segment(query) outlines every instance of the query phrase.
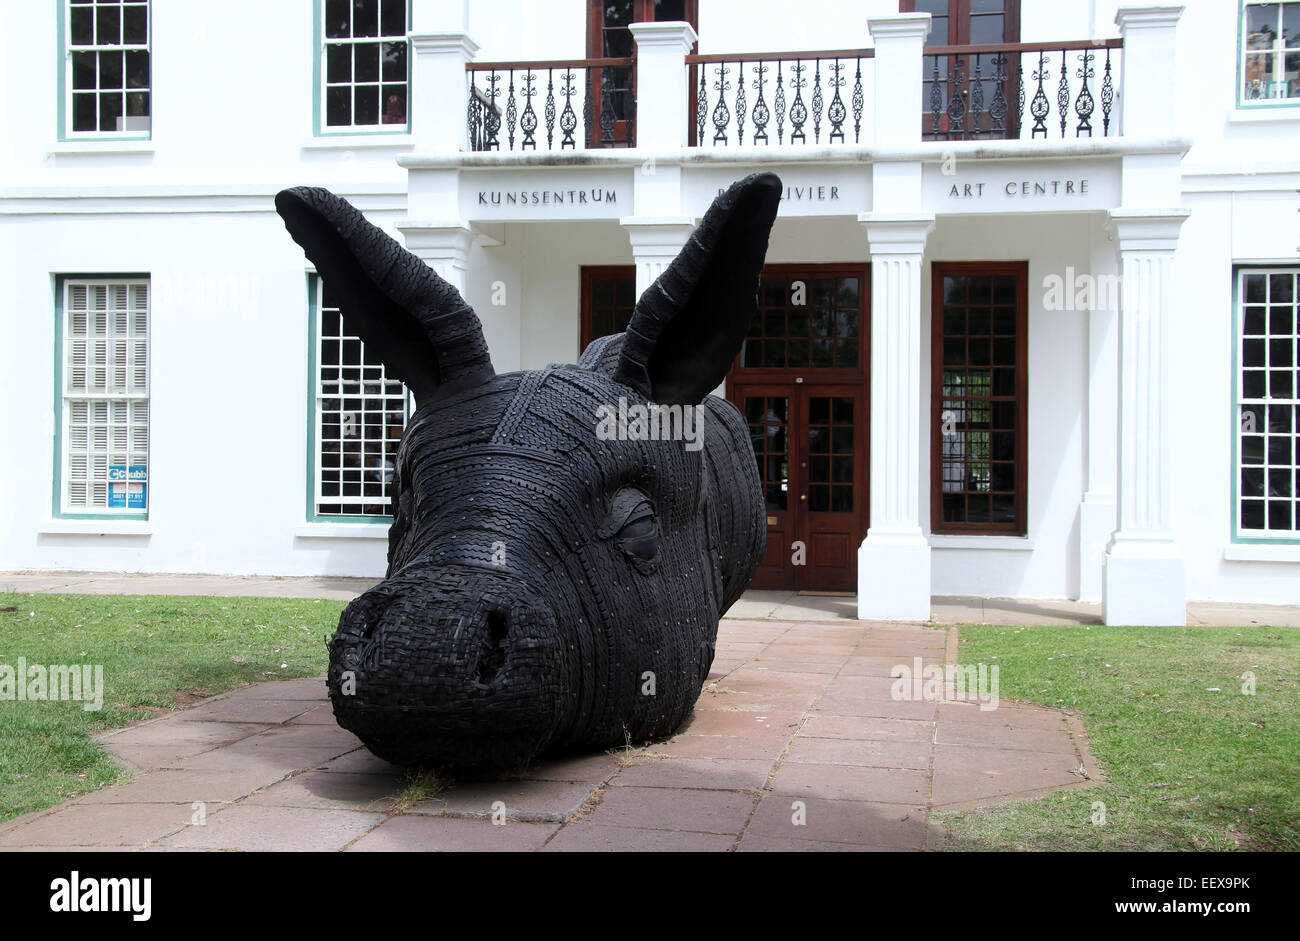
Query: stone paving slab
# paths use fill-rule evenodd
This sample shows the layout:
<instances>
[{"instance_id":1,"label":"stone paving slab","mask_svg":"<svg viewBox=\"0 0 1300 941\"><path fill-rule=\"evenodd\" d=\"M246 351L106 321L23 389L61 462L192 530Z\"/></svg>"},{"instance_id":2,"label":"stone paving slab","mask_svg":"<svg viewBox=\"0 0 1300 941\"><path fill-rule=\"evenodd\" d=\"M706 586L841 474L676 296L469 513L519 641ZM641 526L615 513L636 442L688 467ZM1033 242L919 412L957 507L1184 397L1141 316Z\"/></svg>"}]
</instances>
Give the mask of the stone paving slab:
<instances>
[{"instance_id":1,"label":"stone paving slab","mask_svg":"<svg viewBox=\"0 0 1300 941\"><path fill-rule=\"evenodd\" d=\"M163 851L266 850L339 851L919 851L943 847L943 828L932 816L936 809L1037 796L1055 789L1089 787L1101 778L1078 719L1065 711L1003 700L992 710L976 703L894 700L893 666L939 663L956 647L954 634L922 625L726 620L720 626L719 645L728 655L716 663L692 715L675 736L639 747L557 757L502 775L442 774L411 793L412 772L381 761L334 723L322 678L274 681L234 690L180 711L96 736L106 749L135 772L133 779L0 826L0 851L90 847Z\"/></svg>"}]
</instances>

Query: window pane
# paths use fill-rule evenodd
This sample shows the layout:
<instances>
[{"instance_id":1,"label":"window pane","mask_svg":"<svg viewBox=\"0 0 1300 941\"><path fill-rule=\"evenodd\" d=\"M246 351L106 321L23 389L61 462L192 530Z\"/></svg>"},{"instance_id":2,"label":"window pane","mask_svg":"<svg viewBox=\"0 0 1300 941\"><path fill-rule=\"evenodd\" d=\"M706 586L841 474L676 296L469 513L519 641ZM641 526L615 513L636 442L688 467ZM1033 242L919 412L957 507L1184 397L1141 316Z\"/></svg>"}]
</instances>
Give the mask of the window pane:
<instances>
[{"instance_id":1,"label":"window pane","mask_svg":"<svg viewBox=\"0 0 1300 941\"><path fill-rule=\"evenodd\" d=\"M97 127L96 97L94 93L86 93L82 94L74 94L72 99L73 109L73 131L95 131Z\"/></svg>"},{"instance_id":2,"label":"window pane","mask_svg":"<svg viewBox=\"0 0 1300 941\"><path fill-rule=\"evenodd\" d=\"M327 92L326 115L327 124L333 126L346 126L351 124L351 89L345 86L329 88Z\"/></svg>"},{"instance_id":3,"label":"window pane","mask_svg":"<svg viewBox=\"0 0 1300 941\"><path fill-rule=\"evenodd\" d=\"M123 54L120 50L98 53L99 77L99 89L119 89L123 87Z\"/></svg>"},{"instance_id":4,"label":"window pane","mask_svg":"<svg viewBox=\"0 0 1300 941\"><path fill-rule=\"evenodd\" d=\"M333 44L326 47L326 57L327 61L326 80L331 83L351 82L352 78L352 55L350 47L346 45Z\"/></svg>"},{"instance_id":5,"label":"window pane","mask_svg":"<svg viewBox=\"0 0 1300 941\"><path fill-rule=\"evenodd\" d=\"M379 21L379 0L353 0L353 7L352 24L354 37L374 37L378 35Z\"/></svg>"},{"instance_id":6,"label":"window pane","mask_svg":"<svg viewBox=\"0 0 1300 941\"><path fill-rule=\"evenodd\" d=\"M1250 3L1246 5L1247 29L1247 49L1271 48L1279 34L1281 5L1276 3L1259 4Z\"/></svg>"},{"instance_id":7,"label":"window pane","mask_svg":"<svg viewBox=\"0 0 1300 941\"><path fill-rule=\"evenodd\" d=\"M131 119L147 119L150 114L150 94L146 92L128 92L126 96L127 114L127 120L124 130L147 130L149 126L146 120L135 121Z\"/></svg>"},{"instance_id":8,"label":"window pane","mask_svg":"<svg viewBox=\"0 0 1300 941\"><path fill-rule=\"evenodd\" d=\"M407 0L383 0L381 16L381 31L383 36L406 36L406 8Z\"/></svg>"},{"instance_id":9,"label":"window pane","mask_svg":"<svg viewBox=\"0 0 1300 941\"><path fill-rule=\"evenodd\" d=\"M149 51L130 51L125 53L126 83L128 88L149 88Z\"/></svg>"},{"instance_id":10,"label":"window pane","mask_svg":"<svg viewBox=\"0 0 1300 941\"><path fill-rule=\"evenodd\" d=\"M104 5L96 5L96 41L98 45L120 44L121 39L120 22L120 10L117 6Z\"/></svg>"},{"instance_id":11,"label":"window pane","mask_svg":"<svg viewBox=\"0 0 1300 941\"><path fill-rule=\"evenodd\" d=\"M347 38L351 36L351 28L350 5L349 0L326 0L325 9L325 34L327 38Z\"/></svg>"},{"instance_id":12,"label":"window pane","mask_svg":"<svg viewBox=\"0 0 1300 941\"><path fill-rule=\"evenodd\" d=\"M71 42L74 45L92 45L94 40L93 29L93 11L91 7L81 6L74 6L71 10L69 25Z\"/></svg>"},{"instance_id":13,"label":"window pane","mask_svg":"<svg viewBox=\"0 0 1300 941\"><path fill-rule=\"evenodd\" d=\"M997 44L1004 41L1004 17L1000 15L985 14L987 15L972 15L971 20L971 43L976 45L985 44Z\"/></svg>"},{"instance_id":14,"label":"window pane","mask_svg":"<svg viewBox=\"0 0 1300 941\"><path fill-rule=\"evenodd\" d=\"M146 44L148 40L148 4L126 5L123 10L123 42L129 44Z\"/></svg>"},{"instance_id":15,"label":"window pane","mask_svg":"<svg viewBox=\"0 0 1300 941\"><path fill-rule=\"evenodd\" d=\"M1281 30L1285 48L1290 49L1300 48L1300 3L1285 3L1282 8L1282 15Z\"/></svg>"},{"instance_id":16,"label":"window pane","mask_svg":"<svg viewBox=\"0 0 1300 941\"><path fill-rule=\"evenodd\" d=\"M382 44L381 56L382 60L382 74L384 79L405 82L407 75L407 44L403 42Z\"/></svg>"},{"instance_id":17,"label":"window pane","mask_svg":"<svg viewBox=\"0 0 1300 941\"><path fill-rule=\"evenodd\" d=\"M684 0L654 0L654 19L659 22L670 21L686 21L685 4Z\"/></svg>"},{"instance_id":18,"label":"window pane","mask_svg":"<svg viewBox=\"0 0 1300 941\"><path fill-rule=\"evenodd\" d=\"M123 110L123 96L119 93L101 93L99 97L99 131L115 131L123 129L119 124L119 120L122 116Z\"/></svg>"},{"instance_id":19,"label":"window pane","mask_svg":"<svg viewBox=\"0 0 1300 941\"><path fill-rule=\"evenodd\" d=\"M379 44L359 44L354 47L355 81L360 82L376 82L379 78Z\"/></svg>"},{"instance_id":20,"label":"window pane","mask_svg":"<svg viewBox=\"0 0 1300 941\"><path fill-rule=\"evenodd\" d=\"M72 54L73 76L73 89L96 89L96 52L79 52Z\"/></svg>"},{"instance_id":21,"label":"window pane","mask_svg":"<svg viewBox=\"0 0 1300 941\"><path fill-rule=\"evenodd\" d=\"M383 90L384 110L382 123L389 125L404 125L407 120L407 91L405 85L384 85Z\"/></svg>"}]
</instances>

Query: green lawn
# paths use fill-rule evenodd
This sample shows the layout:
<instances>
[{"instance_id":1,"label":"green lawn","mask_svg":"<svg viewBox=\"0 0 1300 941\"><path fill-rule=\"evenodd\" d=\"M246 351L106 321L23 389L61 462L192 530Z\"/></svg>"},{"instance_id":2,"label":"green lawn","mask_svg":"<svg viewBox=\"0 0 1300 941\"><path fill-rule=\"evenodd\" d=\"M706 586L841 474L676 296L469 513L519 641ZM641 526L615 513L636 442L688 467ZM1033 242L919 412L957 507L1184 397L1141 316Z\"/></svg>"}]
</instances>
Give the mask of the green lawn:
<instances>
[{"instance_id":1,"label":"green lawn","mask_svg":"<svg viewBox=\"0 0 1300 941\"><path fill-rule=\"evenodd\" d=\"M1071 708L1081 713L1095 755L1108 780L1105 786L1052 795L1038 800L943 815L952 832L951 849L1096 850L1300 850L1300 631L1290 627L1038 627L962 626L960 661L1000 665L1000 697ZM1096 800L1105 804L1105 824L1092 823ZM1255 676L1255 695L1243 693L1246 672Z\"/></svg>"},{"instance_id":2,"label":"green lawn","mask_svg":"<svg viewBox=\"0 0 1300 941\"><path fill-rule=\"evenodd\" d=\"M268 679L323 675L327 666L326 638L335 630L342 602L298 599L18 594L0 592L0 615L0 663L15 666L20 656L30 665L102 664L105 702L99 711L86 711L81 703L0 701L0 821L50 805L117 780L123 773L87 735L94 730L120 726L240 685Z\"/></svg>"}]
</instances>

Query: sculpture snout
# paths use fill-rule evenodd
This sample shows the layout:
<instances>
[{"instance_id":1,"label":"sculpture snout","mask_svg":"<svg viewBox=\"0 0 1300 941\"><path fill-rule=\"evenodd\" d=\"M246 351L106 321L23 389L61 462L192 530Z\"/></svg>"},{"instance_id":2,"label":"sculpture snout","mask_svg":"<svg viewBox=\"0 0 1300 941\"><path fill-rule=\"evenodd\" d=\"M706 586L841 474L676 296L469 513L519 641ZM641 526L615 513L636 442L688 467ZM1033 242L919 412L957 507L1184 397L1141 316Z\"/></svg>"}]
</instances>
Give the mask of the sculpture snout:
<instances>
[{"instance_id":1,"label":"sculpture snout","mask_svg":"<svg viewBox=\"0 0 1300 941\"><path fill-rule=\"evenodd\" d=\"M346 608L330 648L329 689L338 723L363 739L377 755L400 764L418 760L464 764L512 763L547 746L563 720L558 695L573 659L568 644L561 639L553 613L540 597L503 578L443 570L399 575L357 598Z\"/></svg>"}]
</instances>

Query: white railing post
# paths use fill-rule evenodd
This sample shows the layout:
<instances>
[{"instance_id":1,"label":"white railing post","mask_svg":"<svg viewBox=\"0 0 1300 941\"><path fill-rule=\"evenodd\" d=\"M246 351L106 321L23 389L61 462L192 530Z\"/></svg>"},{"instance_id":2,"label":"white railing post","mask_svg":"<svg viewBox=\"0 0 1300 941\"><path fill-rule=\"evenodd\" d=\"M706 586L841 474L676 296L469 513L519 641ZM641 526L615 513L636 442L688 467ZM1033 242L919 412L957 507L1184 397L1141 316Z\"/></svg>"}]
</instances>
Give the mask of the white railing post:
<instances>
[{"instance_id":1,"label":"white railing post","mask_svg":"<svg viewBox=\"0 0 1300 941\"><path fill-rule=\"evenodd\" d=\"M408 34L413 58L408 106L414 150L420 153L453 153L468 150L468 97L471 91L465 64L472 61L479 47L468 35L468 0L412 0L412 20Z\"/></svg>"},{"instance_id":2,"label":"white railing post","mask_svg":"<svg viewBox=\"0 0 1300 941\"><path fill-rule=\"evenodd\" d=\"M868 19L868 27L875 45L873 120L873 139L876 144L917 144L921 137L924 39L930 31L931 17L930 13L907 13L892 16Z\"/></svg>"},{"instance_id":3,"label":"white railing post","mask_svg":"<svg viewBox=\"0 0 1300 941\"><path fill-rule=\"evenodd\" d=\"M636 147L655 152L678 150L686 145L687 102L689 90L684 56L689 53L697 38L694 29L686 22L642 22L629 25L636 47L636 80L637 96L635 122Z\"/></svg>"},{"instance_id":4,"label":"white railing post","mask_svg":"<svg viewBox=\"0 0 1300 941\"><path fill-rule=\"evenodd\" d=\"M1145 5L1119 8L1115 20L1123 39L1120 98L1120 134L1156 138L1171 137L1177 135L1178 117L1174 104L1179 96L1170 94L1170 84L1176 80L1176 26L1185 7L1179 5Z\"/></svg>"}]
</instances>

